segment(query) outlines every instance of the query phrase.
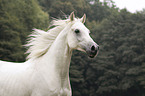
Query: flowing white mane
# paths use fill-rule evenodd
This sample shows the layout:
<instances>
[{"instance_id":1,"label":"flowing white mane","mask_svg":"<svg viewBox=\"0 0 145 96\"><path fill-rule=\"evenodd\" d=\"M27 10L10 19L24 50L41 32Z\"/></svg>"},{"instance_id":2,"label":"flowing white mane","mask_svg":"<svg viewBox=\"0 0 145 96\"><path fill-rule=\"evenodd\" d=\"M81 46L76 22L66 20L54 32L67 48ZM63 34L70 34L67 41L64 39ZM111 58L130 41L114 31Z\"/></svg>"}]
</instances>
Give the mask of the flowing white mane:
<instances>
[{"instance_id":1,"label":"flowing white mane","mask_svg":"<svg viewBox=\"0 0 145 96\"><path fill-rule=\"evenodd\" d=\"M58 35L64 28L68 22L68 18L67 20L53 20L50 26L55 26L54 28L50 29L46 32L42 30L38 29L32 29L34 30L31 35L28 36L30 37L28 43L24 46L28 47L28 49L26 53L30 53L29 54L27 57L27 59L33 58L37 58L43 55L47 52L51 45L54 41Z\"/></svg>"}]
</instances>

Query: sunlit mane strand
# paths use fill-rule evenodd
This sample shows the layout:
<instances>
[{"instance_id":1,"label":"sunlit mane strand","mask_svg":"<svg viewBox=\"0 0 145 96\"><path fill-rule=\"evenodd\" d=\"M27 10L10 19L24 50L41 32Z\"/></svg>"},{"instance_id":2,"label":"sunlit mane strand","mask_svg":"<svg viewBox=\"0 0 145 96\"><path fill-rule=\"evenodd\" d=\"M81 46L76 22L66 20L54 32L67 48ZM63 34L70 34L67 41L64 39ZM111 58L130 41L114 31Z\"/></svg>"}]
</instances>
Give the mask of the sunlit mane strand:
<instances>
[{"instance_id":1,"label":"sunlit mane strand","mask_svg":"<svg viewBox=\"0 0 145 96\"><path fill-rule=\"evenodd\" d=\"M54 28L50 29L46 32L42 30L38 29L33 29L33 31L31 35L29 35L29 39L27 44L24 46L28 47L28 49L26 53L30 54L27 56L27 59L33 58L37 58L40 57L46 53L49 49L52 44L58 35L64 28L66 25L68 21L69 20L54 20L52 21L50 26L55 26Z\"/></svg>"}]
</instances>

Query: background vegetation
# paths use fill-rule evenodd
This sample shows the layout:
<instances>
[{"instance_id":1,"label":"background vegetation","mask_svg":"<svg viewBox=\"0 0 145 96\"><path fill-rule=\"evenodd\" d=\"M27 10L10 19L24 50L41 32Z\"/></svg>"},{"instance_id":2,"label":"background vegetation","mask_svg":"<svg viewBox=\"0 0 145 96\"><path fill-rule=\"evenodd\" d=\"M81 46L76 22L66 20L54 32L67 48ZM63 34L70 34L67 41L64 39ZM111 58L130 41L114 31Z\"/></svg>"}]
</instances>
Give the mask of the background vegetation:
<instances>
[{"instance_id":1,"label":"background vegetation","mask_svg":"<svg viewBox=\"0 0 145 96\"><path fill-rule=\"evenodd\" d=\"M13 61L20 62L25 61L25 57L24 53L26 49L21 45L25 45L26 38L31 32L33 28L38 28L46 30L48 26L49 22L52 18L51 17L59 18L63 18L64 13L69 15L73 10L80 18L85 12L87 16L86 26L91 30L91 35L94 40L100 45L100 51L98 56L94 59L88 58L86 54L81 52L75 51L74 52L72 59L70 71L71 83L73 92L73 96L145 96L145 34L145 10L141 11L142 12L131 13L124 9L121 10L117 8L112 0L106 0L105 2L101 2L98 0L37 0L0 0L0 59L3 60Z\"/></svg>"}]
</instances>

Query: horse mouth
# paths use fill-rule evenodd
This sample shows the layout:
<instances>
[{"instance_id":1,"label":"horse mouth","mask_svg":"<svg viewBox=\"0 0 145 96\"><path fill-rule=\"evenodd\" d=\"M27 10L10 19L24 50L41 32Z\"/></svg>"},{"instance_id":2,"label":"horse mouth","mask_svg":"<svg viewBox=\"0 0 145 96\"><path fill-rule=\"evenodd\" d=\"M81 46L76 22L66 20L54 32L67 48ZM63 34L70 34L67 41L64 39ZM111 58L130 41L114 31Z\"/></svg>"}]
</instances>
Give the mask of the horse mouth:
<instances>
[{"instance_id":1,"label":"horse mouth","mask_svg":"<svg viewBox=\"0 0 145 96\"><path fill-rule=\"evenodd\" d=\"M97 50L93 51L88 51L86 52L90 58L93 58L97 56L99 51Z\"/></svg>"},{"instance_id":2,"label":"horse mouth","mask_svg":"<svg viewBox=\"0 0 145 96\"><path fill-rule=\"evenodd\" d=\"M89 55L90 58L93 58L97 55Z\"/></svg>"}]
</instances>

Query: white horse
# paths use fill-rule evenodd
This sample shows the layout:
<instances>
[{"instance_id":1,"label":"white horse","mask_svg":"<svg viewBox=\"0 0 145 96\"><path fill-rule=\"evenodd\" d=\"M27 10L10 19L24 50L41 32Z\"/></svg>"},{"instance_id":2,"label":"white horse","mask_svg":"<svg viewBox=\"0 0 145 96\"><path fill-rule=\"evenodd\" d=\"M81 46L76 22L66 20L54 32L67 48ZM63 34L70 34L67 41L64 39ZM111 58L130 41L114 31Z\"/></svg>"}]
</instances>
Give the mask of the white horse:
<instances>
[{"instance_id":1,"label":"white horse","mask_svg":"<svg viewBox=\"0 0 145 96\"><path fill-rule=\"evenodd\" d=\"M73 49L77 49L86 52L89 56L89 57L93 58L98 52L99 47L98 46L92 39L89 35L90 31L87 29L83 23L85 22L86 15L79 19L80 18L75 18L73 11L67 20L54 20L52 25L55 26L55 27L45 32L41 30L35 29L33 34L31 36L30 40L26 46L30 47L29 48L27 52L29 55L26 62L22 63L13 63L2 61L0 61L0 96L70 96L72 95L71 90L69 76L69 68Z\"/></svg>"}]
</instances>

